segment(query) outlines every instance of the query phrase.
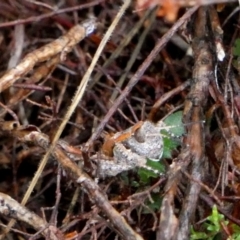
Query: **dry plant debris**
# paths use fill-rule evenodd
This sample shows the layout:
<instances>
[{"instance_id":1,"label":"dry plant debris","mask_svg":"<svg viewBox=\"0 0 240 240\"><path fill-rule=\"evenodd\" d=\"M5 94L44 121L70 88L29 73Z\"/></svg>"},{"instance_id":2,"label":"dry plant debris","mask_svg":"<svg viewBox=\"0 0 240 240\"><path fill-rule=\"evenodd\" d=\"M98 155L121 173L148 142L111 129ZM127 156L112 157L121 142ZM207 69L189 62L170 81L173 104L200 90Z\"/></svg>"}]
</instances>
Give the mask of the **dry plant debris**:
<instances>
[{"instance_id":1,"label":"dry plant debris","mask_svg":"<svg viewBox=\"0 0 240 240\"><path fill-rule=\"evenodd\" d=\"M10 1L0 2L0 46L2 54L0 58L0 141L0 197L1 239L103 239L193 239L193 228L196 234L204 232L201 221L210 215L214 204L229 222L221 222L222 226L217 234L223 239L233 239L239 225L239 172L240 160L239 113L239 65L240 47L238 5L237 1L205 0L191 0L125 1L88 1L82 5L75 1L25 1L21 3ZM166 129L162 119L179 109L183 110L182 119L187 132L172 151L173 140L165 137L172 131ZM176 125L170 127L181 128Z\"/></svg>"}]
</instances>

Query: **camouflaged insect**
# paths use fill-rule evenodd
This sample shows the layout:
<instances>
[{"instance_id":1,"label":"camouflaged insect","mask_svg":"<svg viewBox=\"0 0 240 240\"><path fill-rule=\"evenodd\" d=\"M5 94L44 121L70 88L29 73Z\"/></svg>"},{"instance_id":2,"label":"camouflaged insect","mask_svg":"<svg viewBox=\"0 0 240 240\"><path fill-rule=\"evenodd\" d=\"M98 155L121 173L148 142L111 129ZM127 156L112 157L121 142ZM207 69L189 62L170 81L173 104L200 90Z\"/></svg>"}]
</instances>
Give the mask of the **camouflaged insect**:
<instances>
[{"instance_id":1,"label":"camouflaged insect","mask_svg":"<svg viewBox=\"0 0 240 240\"><path fill-rule=\"evenodd\" d=\"M111 139L119 139L120 136L125 134L129 132L132 133L129 137L120 142L116 141L113 147L113 156L112 158L103 154L100 156L95 155L90 158L97 164L97 170L96 175L100 178L104 178L114 176L122 172L134 169L140 167L148 169L153 171L157 173L157 171L147 166L147 158L159 160L163 152L163 140L160 131L162 128L162 122L155 124L149 121L144 121L139 128L134 131L130 128L120 133L116 133Z\"/></svg>"}]
</instances>

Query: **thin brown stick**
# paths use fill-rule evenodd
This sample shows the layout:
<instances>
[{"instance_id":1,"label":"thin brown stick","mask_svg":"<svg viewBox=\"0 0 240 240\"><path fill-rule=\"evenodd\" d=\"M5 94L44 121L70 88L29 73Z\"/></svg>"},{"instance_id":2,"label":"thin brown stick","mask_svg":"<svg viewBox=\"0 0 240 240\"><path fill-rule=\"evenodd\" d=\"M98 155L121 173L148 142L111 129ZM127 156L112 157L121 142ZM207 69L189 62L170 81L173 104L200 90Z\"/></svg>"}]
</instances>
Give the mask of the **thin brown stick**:
<instances>
[{"instance_id":1,"label":"thin brown stick","mask_svg":"<svg viewBox=\"0 0 240 240\"><path fill-rule=\"evenodd\" d=\"M209 90L208 89L211 79L214 79L214 57L211 50L212 48L211 42L208 36L210 31L208 19L209 19L207 7L200 7L194 22L194 27L193 50L195 61L192 78L191 89L185 101L184 112L184 122L193 122L194 124L187 126L187 133L185 143L186 144L178 158L172 165L168 174L170 176L166 187L166 191L161 208L162 212L160 219L159 228L157 235L159 239L163 240L174 239L188 239L191 225L191 218L195 212L201 187L198 183L199 182L203 181L204 175L205 150L204 147L204 127L201 123L203 119L203 112L207 102ZM178 171L186 171L190 169L192 178L197 180L189 182L183 205L178 218L174 212L174 199L178 185L182 178L182 174ZM166 222L170 223L173 219L177 219L174 232L171 224L166 224Z\"/></svg>"},{"instance_id":2,"label":"thin brown stick","mask_svg":"<svg viewBox=\"0 0 240 240\"><path fill-rule=\"evenodd\" d=\"M2 79L5 79L5 85L0 81L0 86L5 86L5 89L11 83L15 81L19 75L19 69L22 74L26 73L26 69L30 71L29 66L33 66L38 60L44 61L49 55L50 52L53 56L59 53L66 47L67 47L66 51L68 51L76 44L85 37L91 33L95 28L96 24L95 20L91 19L83 23L83 25L78 25L72 28L66 35L61 38L54 41L54 45L49 44L27 55L25 59L14 69L10 70L12 74L8 73L4 75ZM21 205L25 205L29 197L47 162L47 160L50 155L51 148L45 156L44 161L42 161L29 187L22 200ZM9 222L9 223L2 236L0 236L1 240L14 224L14 220ZM51 49L55 44L56 46L55 50ZM14 80L8 77L14 77L16 75ZM30 60L35 60L34 64ZM56 54L56 49L59 51Z\"/></svg>"},{"instance_id":3,"label":"thin brown stick","mask_svg":"<svg viewBox=\"0 0 240 240\"><path fill-rule=\"evenodd\" d=\"M47 222L40 217L34 213L30 211L25 207L21 206L19 203L9 196L3 193L0 193L0 199L1 203L0 208L0 213L5 216L13 218L17 220L22 221L28 224L38 231L41 231L42 235L46 237L47 239L51 240L60 239L64 239L63 235L60 231L53 226L50 227ZM56 231L58 235L58 238L56 238Z\"/></svg>"},{"instance_id":4,"label":"thin brown stick","mask_svg":"<svg viewBox=\"0 0 240 240\"><path fill-rule=\"evenodd\" d=\"M64 151L59 142L56 146L52 149L51 154L61 165L68 175L70 177L78 184L82 186L86 191L91 199L101 211L103 211L110 220L113 225L116 229L121 234L124 239L135 240L142 240L142 237L138 234L130 227L126 221L109 202L106 196L102 191L95 181L88 176L79 166L66 155ZM33 128L27 129L29 128L20 126L16 127L12 126L8 132L8 133L16 138L22 142L34 144L41 147L47 152L50 147L50 141L48 136L38 131L32 131Z\"/></svg>"},{"instance_id":5,"label":"thin brown stick","mask_svg":"<svg viewBox=\"0 0 240 240\"><path fill-rule=\"evenodd\" d=\"M95 18L87 21L75 26L68 31L65 35L50 43L26 55L24 59L15 67L5 73L0 79L0 93L11 86L11 85L21 77L31 71L36 64L47 60L51 58L60 53L61 53L63 59L65 57L66 53L70 52L73 47L80 41L93 32L96 26Z\"/></svg>"},{"instance_id":6,"label":"thin brown stick","mask_svg":"<svg viewBox=\"0 0 240 240\"><path fill-rule=\"evenodd\" d=\"M157 100L153 106L150 113L149 112L148 119L153 119L154 117L154 116L159 109L161 105L165 102L171 97L177 94L185 89L189 86L190 86L190 80L189 80L185 82L179 86L170 91L166 93Z\"/></svg>"},{"instance_id":7,"label":"thin brown stick","mask_svg":"<svg viewBox=\"0 0 240 240\"><path fill-rule=\"evenodd\" d=\"M198 6L195 6L187 11L172 27L161 39L159 39L156 45L147 58L141 65L138 69L137 71L130 80L128 84L125 88L122 93L116 100L93 134L86 144L85 147L87 151L94 141L98 138L106 124L115 112L119 106L124 100L132 89L138 82L141 77L157 55L166 44L171 38L174 34L182 25L198 8Z\"/></svg>"},{"instance_id":8,"label":"thin brown stick","mask_svg":"<svg viewBox=\"0 0 240 240\"><path fill-rule=\"evenodd\" d=\"M52 12L40 15L41 16L33 16L26 19L18 19L16 20L3 23L0 24L0 28L4 28L21 24L25 24L33 22L37 22L47 18L53 17L52 16L64 13L71 12L75 11L89 8L99 4L103 2L105 2L105 0L97 0L89 3L79 5L72 7L62 9Z\"/></svg>"}]
</instances>

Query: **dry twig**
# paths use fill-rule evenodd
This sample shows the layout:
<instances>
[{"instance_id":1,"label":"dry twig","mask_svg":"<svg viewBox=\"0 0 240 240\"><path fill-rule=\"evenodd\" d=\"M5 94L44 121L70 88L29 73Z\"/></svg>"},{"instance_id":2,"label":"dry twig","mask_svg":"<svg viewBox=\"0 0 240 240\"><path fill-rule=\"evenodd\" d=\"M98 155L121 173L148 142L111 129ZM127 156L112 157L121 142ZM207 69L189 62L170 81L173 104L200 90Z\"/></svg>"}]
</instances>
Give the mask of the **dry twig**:
<instances>
[{"instance_id":1,"label":"dry twig","mask_svg":"<svg viewBox=\"0 0 240 240\"><path fill-rule=\"evenodd\" d=\"M50 58L60 53L62 57L68 52L80 41L87 36L93 32L96 26L96 22L94 18L86 21L79 25L74 26L69 32L62 37L33 52L28 54L20 63L16 68L9 70L0 80L0 91L2 91L10 86L19 78L29 72L33 67L36 63L48 60ZM33 182L29 187L21 203L21 204L25 205L39 177L46 163L46 161L39 165L38 170L35 175ZM7 233L13 224L13 221L11 221L8 226L5 230L5 234Z\"/></svg>"},{"instance_id":2,"label":"dry twig","mask_svg":"<svg viewBox=\"0 0 240 240\"><path fill-rule=\"evenodd\" d=\"M0 193L0 213L5 216L9 218L14 218L15 220L22 221L28 224L38 231L41 231L41 233L46 239L53 240L63 240L64 238L63 234L56 227L48 225L48 223L44 220L34 213L30 211L25 207L21 205L16 201L9 196L3 193Z\"/></svg>"}]
</instances>

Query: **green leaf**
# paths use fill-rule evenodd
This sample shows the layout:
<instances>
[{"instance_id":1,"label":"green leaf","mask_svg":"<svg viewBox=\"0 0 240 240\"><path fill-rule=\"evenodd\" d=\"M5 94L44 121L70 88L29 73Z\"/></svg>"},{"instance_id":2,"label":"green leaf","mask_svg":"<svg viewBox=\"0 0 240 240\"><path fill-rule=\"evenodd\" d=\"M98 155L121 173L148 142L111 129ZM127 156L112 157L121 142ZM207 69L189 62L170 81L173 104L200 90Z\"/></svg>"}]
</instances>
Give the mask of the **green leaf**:
<instances>
[{"instance_id":1,"label":"green leaf","mask_svg":"<svg viewBox=\"0 0 240 240\"><path fill-rule=\"evenodd\" d=\"M212 208L212 212L211 215L208 216L206 221L203 225L205 230L206 230L204 235L203 232L195 232L193 228L191 228L191 235L190 239L201 239L214 240L218 240L222 239L222 231L221 233L222 228L222 224L226 225L226 227L229 223L230 222L226 221L224 215L220 214L217 209L216 205L215 204ZM240 240L240 239L236 239L239 240Z\"/></svg>"},{"instance_id":2,"label":"green leaf","mask_svg":"<svg viewBox=\"0 0 240 240\"><path fill-rule=\"evenodd\" d=\"M159 194L151 194L151 199L152 197L153 202L150 202L150 200L147 201L146 204L153 212L159 211L161 207L162 201L162 199ZM143 214L147 214L152 213L146 208L144 208L143 213Z\"/></svg>"},{"instance_id":3,"label":"green leaf","mask_svg":"<svg viewBox=\"0 0 240 240\"><path fill-rule=\"evenodd\" d=\"M208 224L207 226L207 230L213 234L214 233L218 233L220 230L220 225Z\"/></svg>"},{"instance_id":4,"label":"green leaf","mask_svg":"<svg viewBox=\"0 0 240 240\"><path fill-rule=\"evenodd\" d=\"M149 184L152 177L153 178L157 178L159 175L150 170L144 168L140 168L138 171L139 177L140 177L140 181L145 184Z\"/></svg>"},{"instance_id":5,"label":"green leaf","mask_svg":"<svg viewBox=\"0 0 240 240\"><path fill-rule=\"evenodd\" d=\"M231 236L233 237L228 239L236 240L240 240L240 233L238 232L239 233L235 233Z\"/></svg>"},{"instance_id":6,"label":"green leaf","mask_svg":"<svg viewBox=\"0 0 240 240\"><path fill-rule=\"evenodd\" d=\"M240 237L240 227L238 225L234 224L232 225L232 229L234 233L239 235Z\"/></svg>"},{"instance_id":7,"label":"green leaf","mask_svg":"<svg viewBox=\"0 0 240 240\"><path fill-rule=\"evenodd\" d=\"M184 124L182 123L182 119L183 111L178 111L168 116L164 121L166 127L169 127L167 132L169 132L173 134L177 137L178 137L182 136L185 132Z\"/></svg>"},{"instance_id":8,"label":"green leaf","mask_svg":"<svg viewBox=\"0 0 240 240\"><path fill-rule=\"evenodd\" d=\"M163 151L162 158L171 158L172 156L172 151L176 149L180 144L178 140L177 142L175 139L168 137L164 137L165 136L167 135L163 135L163 147ZM165 134L164 132L163 134Z\"/></svg>"},{"instance_id":9,"label":"green leaf","mask_svg":"<svg viewBox=\"0 0 240 240\"><path fill-rule=\"evenodd\" d=\"M192 226L191 227L191 231L190 240L206 239L208 239L208 235L206 233L202 232L196 232Z\"/></svg>"},{"instance_id":10,"label":"green leaf","mask_svg":"<svg viewBox=\"0 0 240 240\"><path fill-rule=\"evenodd\" d=\"M211 224L210 226L210 223L207 229L210 231L214 231L219 232L221 228L221 226L220 222L224 220L224 216L218 212L216 205L214 205L212 209L212 213L211 215L207 217L207 219Z\"/></svg>"},{"instance_id":11,"label":"green leaf","mask_svg":"<svg viewBox=\"0 0 240 240\"><path fill-rule=\"evenodd\" d=\"M156 161L149 159L147 159L147 161L146 165L153 169L158 171L159 173L163 173L165 172L165 168L164 164L160 161ZM158 174L157 174L158 176L160 175Z\"/></svg>"},{"instance_id":12,"label":"green leaf","mask_svg":"<svg viewBox=\"0 0 240 240\"><path fill-rule=\"evenodd\" d=\"M238 38L237 38L234 43L233 51L233 55L239 57L240 55L240 39Z\"/></svg>"},{"instance_id":13,"label":"green leaf","mask_svg":"<svg viewBox=\"0 0 240 240\"><path fill-rule=\"evenodd\" d=\"M159 173L164 173L165 172L165 168L164 164L160 161L154 161L150 159L147 159L147 161L146 165L152 169L157 171L158 173L155 173L154 171L143 168L139 168L138 171L139 176L142 183L146 184L150 182L150 177L155 178L159 177Z\"/></svg>"},{"instance_id":14,"label":"green leaf","mask_svg":"<svg viewBox=\"0 0 240 240\"><path fill-rule=\"evenodd\" d=\"M144 184L149 184L151 179L150 179L151 177L156 178L157 176L157 174L156 174L152 171L142 168L139 168L138 170L138 174L140 179L140 183L141 182Z\"/></svg>"},{"instance_id":15,"label":"green leaf","mask_svg":"<svg viewBox=\"0 0 240 240\"><path fill-rule=\"evenodd\" d=\"M182 111L179 111L172 114L165 119L164 122L166 129L161 130L160 133L162 134L163 140L163 151L162 158L171 158L173 150L175 150L179 145L180 147L180 143L178 140L174 139L173 135L176 137L174 138L182 136L185 132L184 126L182 122Z\"/></svg>"},{"instance_id":16,"label":"green leaf","mask_svg":"<svg viewBox=\"0 0 240 240\"><path fill-rule=\"evenodd\" d=\"M131 186L134 187L139 188L140 186L139 182L137 181L131 181Z\"/></svg>"}]
</instances>

